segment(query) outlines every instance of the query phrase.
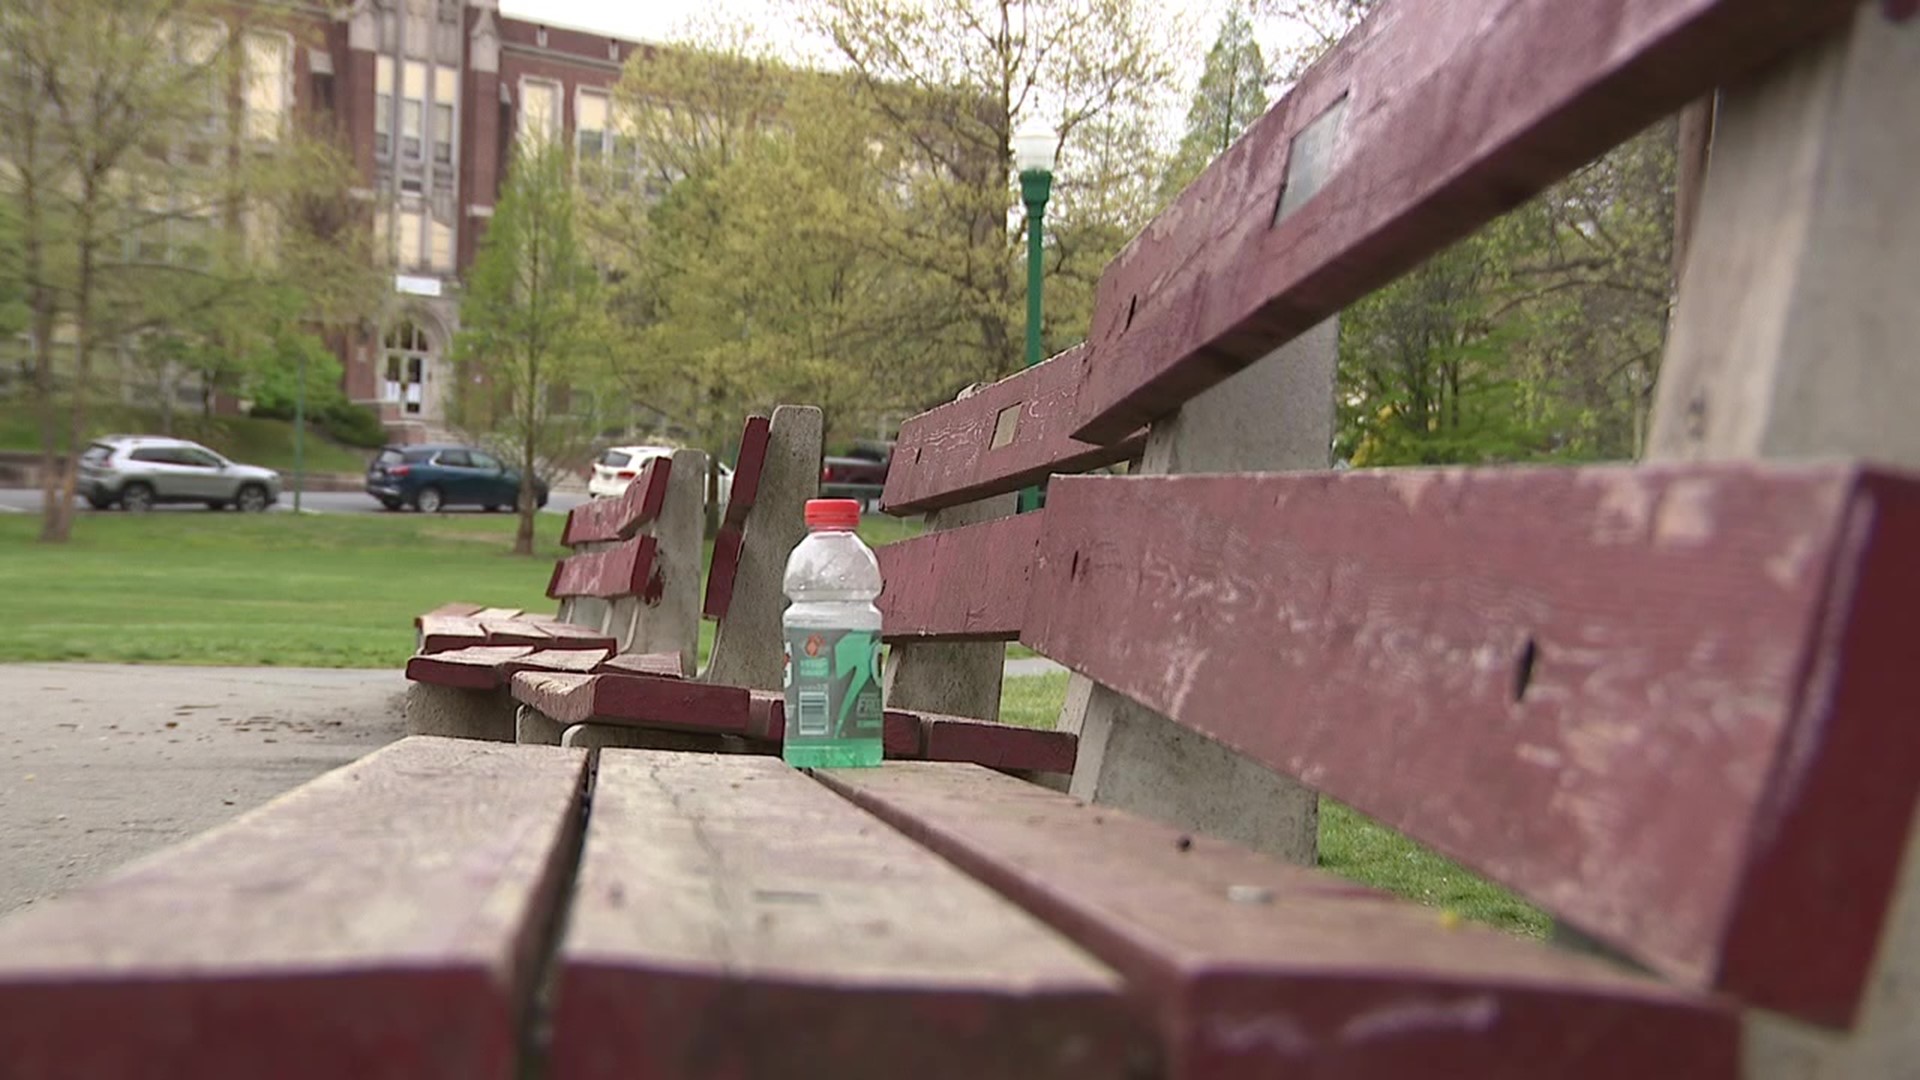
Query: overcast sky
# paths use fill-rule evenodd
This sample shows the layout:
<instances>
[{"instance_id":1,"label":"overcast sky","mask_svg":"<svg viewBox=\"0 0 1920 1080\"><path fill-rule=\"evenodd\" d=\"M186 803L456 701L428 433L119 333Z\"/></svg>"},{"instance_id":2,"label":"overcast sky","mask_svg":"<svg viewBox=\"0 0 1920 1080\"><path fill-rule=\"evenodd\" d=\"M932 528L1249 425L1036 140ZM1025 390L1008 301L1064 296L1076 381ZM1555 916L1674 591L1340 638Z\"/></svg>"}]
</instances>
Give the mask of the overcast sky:
<instances>
[{"instance_id":1,"label":"overcast sky","mask_svg":"<svg viewBox=\"0 0 1920 1080\"><path fill-rule=\"evenodd\" d=\"M726 21L751 25L782 53L819 56L818 50L791 29L791 0L532 0L500 0L503 14L631 39L664 42L684 36L703 21L718 16ZM1177 15L1192 28L1189 35L1193 44L1179 58L1178 83L1172 96L1182 116L1205 53L1217 32L1221 18L1231 0L1159 0L1164 9ZM1264 48L1272 49L1295 35L1295 29L1280 21L1268 21L1257 28Z\"/></svg>"}]
</instances>

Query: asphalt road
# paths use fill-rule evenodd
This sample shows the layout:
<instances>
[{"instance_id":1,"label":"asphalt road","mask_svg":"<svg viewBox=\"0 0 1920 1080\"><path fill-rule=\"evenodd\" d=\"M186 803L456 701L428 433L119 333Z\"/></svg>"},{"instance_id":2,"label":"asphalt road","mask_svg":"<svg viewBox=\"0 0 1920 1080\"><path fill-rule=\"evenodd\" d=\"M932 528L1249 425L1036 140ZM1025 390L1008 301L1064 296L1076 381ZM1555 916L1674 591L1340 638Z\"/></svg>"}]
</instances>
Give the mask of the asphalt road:
<instances>
[{"instance_id":1,"label":"asphalt road","mask_svg":"<svg viewBox=\"0 0 1920 1080\"><path fill-rule=\"evenodd\" d=\"M302 496L302 511L322 513L387 513L376 500L362 492L310 492ZM0 489L0 513L37 513L40 507L40 492L36 489L15 489ZM553 513L564 513L586 500L585 494L566 492L553 492L545 511ZM160 512L183 512L206 513L206 508L196 504L160 507ZM292 493L284 493L281 500L270 512L289 512L292 507ZM478 507L448 508L447 513L485 513ZM76 505L80 513L97 513L84 500L76 499Z\"/></svg>"}]
</instances>

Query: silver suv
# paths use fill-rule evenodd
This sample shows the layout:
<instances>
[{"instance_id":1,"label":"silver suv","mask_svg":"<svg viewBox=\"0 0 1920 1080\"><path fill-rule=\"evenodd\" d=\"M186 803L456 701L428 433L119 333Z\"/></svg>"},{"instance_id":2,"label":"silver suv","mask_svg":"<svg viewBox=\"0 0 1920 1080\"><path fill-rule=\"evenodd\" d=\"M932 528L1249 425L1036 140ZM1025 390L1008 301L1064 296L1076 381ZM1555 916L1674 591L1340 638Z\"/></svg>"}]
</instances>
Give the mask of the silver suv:
<instances>
[{"instance_id":1,"label":"silver suv","mask_svg":"<svg viewBox=\"0 0 1920 1080\"><path fill-rule=\"evenodd\" d=\"M280 476L272 470L232 462L209 449L191 441L167 437L114 435L93 442L80 457L77 490L98 510L117 504L128 511L143 512L160 503L202 503L216 511L232 504L245 511L262 512L278 500L281 490Z\"/></svg>"}]
</instances>

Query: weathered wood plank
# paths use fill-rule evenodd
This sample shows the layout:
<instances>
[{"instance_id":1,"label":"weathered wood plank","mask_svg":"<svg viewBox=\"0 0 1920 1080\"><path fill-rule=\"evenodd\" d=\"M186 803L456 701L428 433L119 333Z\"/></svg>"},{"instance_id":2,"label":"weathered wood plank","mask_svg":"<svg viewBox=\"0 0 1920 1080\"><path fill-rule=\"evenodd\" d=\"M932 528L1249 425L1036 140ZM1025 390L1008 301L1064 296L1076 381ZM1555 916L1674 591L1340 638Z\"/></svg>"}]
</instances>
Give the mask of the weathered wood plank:
<instances>
[{"instance_id":1,"label":"weathered wood plank","mask_svg":"<svg viewBox=\"0 0 1920 1080\"><path fill-rule=\"evenodd\" d=\"M519 619L523 614L522 609L503 607L487 607L469 616L481 622L501 620L512 620Z\"/></svg>"},{"instance_id":2,"label":"weathered wood plank","mask_svg":"<svg viewBox=\"0 0 1920 1080\"><path fill-rule=\"evenodd\" d=\"M1093 442L1114 442L1402 274L1664 115L1764 62L1845 23L1858 0L1510 0L1495 4L1455 2L1385 5L1328 55L1109 265L1099 285L1073 436ZM1287 198L1287 187L1315 174L1327 177L1317 195L1302 201Z\"/></svg>"},{"instance_id":3,"label":"weathered wood plank","mask_svg":"<svg viewBox=\"0 0 1920 1080\"><path fill-rule=\"evenodd\" d=\"M552 1067L557 1080L616 1076L839 1077L844 1078L1121 1077L1150 1064L1151 1048L1112 974L1000 898L792 769L767 758L603 750L576 896L561 950Z\"/></svg>"},{"instance_id":4,"label":"weathered wood plank","mask_svg":"<svg viewBox=\"0 0 1920 1080\"><path fill-rule=\"evenodd\" d=\"M1841 1022L1853 1011L1920 783L1920 742L1899 726L1896 683L1919 664L1920 579L1887 563L1920 542L1920 482L1841 467L1693 467L1439 470L1304 475L1062 479L1051 493L1026 643L1190 727L1286 772L1523 891L1591 935L1690 985L1719 987L1820 1022ZM1828 928L1818 935L1785 933L1788 926Z\"/></svg>"},{"instance_id":5,"label":"weathered wood plank","mask_svg":"<svg viewBox=\"0 0 1920 1080\"><path fill-rule=\"evenodd\" d=\"M561 542L568 546L629 540L658 517L664 504L673 463L669 457L655 457L648 460L620 497L608 499L592 499L570 511Z\"/></svg>"},{"instance_id":6,"label":"weathered wood plank","mask_svg":"<svg viewBox=\"0 0 1920 1080\"><path fill-rule=\"evenodd\" d=\"M737 530L743 529L748 514L757 500L771 437L771 422L768 417L753 415L746 418L723 521L724 526Z\"/></svg>"},{"instance_id":7,"label":"weathered wood plank","mask_svg":"<svg viewBox=\"0 0 1920 1080\"><path fill-rule=\"evenodd\" d=\"M730 608L745 538L741 527L728 525L722 528L715 538L703 600L702 616L711 620L723 619Z\"/></svg>"},{"instance_id":8,"label":"weathered wood plank","mask_svg":"<svg viewBox=\"0 0 1920 1080\"><path fill-rule=\"evenodd\" d=\"M540 624L514 618L483 618L476 616L474 620L486 634L489 645L521 645L546 646L553 641L553 636Z\"/></svg>"},{"instance_id":9,"label":"weathered wood plank","mask_svg":"<svg viewBox=\"0 0 1920 1080\"><path fill-rule=\"evenodd\" d=\"M641 536L605 550L572 555L557 564L546 595L555 598L590 597L604 599L657 596L662 585L655 571L656 540L651 536Z\"/></svg>"},{"instance_id":10,"label":"weathered wood plank","mask_svg":"<svg viewBox=\"0 0 1920 1080\"><path fill-rule=\"evenodd\" d=\"M997 769L1065 774L1074 772L1078 738L1067 732L1037 729L975 719L920 713L914 715L922 735L922 746L915 756L929 761L971 763Z\"/></svg>"},{"instance_id":11,"label":"weathered wood plank","mask_svg":"<svg viewBox=\"0 0 1920 1080\"><path fill-rule=\"evenodd\" d=\"M610 648L595 649L579 648L546 648L533 650L522 657L509 659L500 665L502 674L501 685L505 684L508 677L521 671L547 671L569 673L592 673L600 669L612 655Z\"/></svg>"},{"instance_id":12,"label":"weathered wood plank","mask_svg":"<svg viewBox=\"0 0 1920 1080\"><path fill-rule=\"evenodd\" d=\"M749 733L750 693L746 689L682 679L613 674L591 675L527 673L514 676L512 683L514 698L565 724L589 723L637 726L710 733L742 735Z\"/></svg>"},{"instance_id":13,"label":"weathered wood plank","mask_svg":"<svg viewBox=\"0 0 1920 1080\"><path fill-rule=\"evenodd\" d=\"M904 764L884 769L823 771L820 780L1055 926L1120 972L1158 1020L1170 1077L1329 1076L1391 1080L1412 1076L1617 1080L1623 1076L1687 1079L1738 1076L1738 1028L1713 1002L1617 971L1603 963L1484 928L1448 923L1438 913L1320 873L968 766Z\"/></svg>"},{"instance_id":14,"label":"weathered wood plank","mask_svg":"<svg viewBox=\"0 0 1920 1080\"><path fill-rule=\"evenodd\" d=\"M825 414L817 407L781 405L774 408L763 445L751 510L718 536L710 567L704 614L718 621L703 680L756 689L779 689L784 683L782 615L787 605L783 589L784 570L791 553L806 535L804 504L819 494ZM733 500L740 499L740 477L736 474Z\"/></svg>"},{"instance_id":15,"label":"weathered wood plank","mask_svg":"<svg viewBox=\"0 0 1920 1080\"><path fill-rule=\"evenodd\" d=\"M418 633L418 651L422 653L435 653L484 645L487 641L486 631L477 621L466 617L434 615L420 617Z\"/></svg>"},{"instance_id":16,"label":"weathered wood plank","mask_svg":"<svg viewBox=\"0 0 1920 1080\"><path fill-rule=\"evenodd\" d=\"M643 654L621 654L608 657L599 670L607 673L641 675L662 678L684 678L687 674L682 668L682 658L679 652Z\"/></svg>"},{"instance_id":17,"label":"weathered wood plank","mask_svg":"<svg viewBox=\"0 0 1920 1080\"><path fill-rule=\"evenodd\" d=\"M482 605L454 602L441 605L414 618L416 628L422 627L427 619L446 617L462 618L469 617L485 609Z\"/></svg>"},{"instance_id":18,"label":"weathered wood plank","mask_svg":"<svg viewBox=\"0 0 1920 1080\"><path fill-rule=\"evenodd\" d=\"M1107 445L1077 441L1071 433L1076 424L1074 401L1081 384L1087 352L1082 345L902 423L882 497L883 509L892 514L918 513L953 506L1038 483L1051 474L1088 471L1126 461L1138 453L1144 435Z\"/></svg>"},{"instance_id":19,"label":"weathered wood plank","mask_svg":"<svg viewBox=\"0 0 1920 1080\"><path fill-rule=\"evenodd\" d=\"M965 762L1007 771L1072 773L1078 740L1072 733L1040 730L983 720L890 708L883 713L883 747L888 760L924 760ZM784 739L784 698L778 693L755 692L749 705L748 737L779 745Z\"/></svg>"},{"instance_id":20,"label":"weathered wood plank","mask_svg":"<svg viewBox=\"0 0 1920 1080\"><path fill-rule=\"evenodd\" d=\"M576 648L592 650L613 648L611 637L601 631L556 620L539 620L535 623L547 636L544 646L551 649L561 649Z\"/></svg>"},{"instance_id":21,"label":"weathered wood plank","mask_svg":"<svg viewBox=\"0 0 1920 1080\"><path fill-rule=\"evenodd\" d=\"M103 881L0 921L0 1039L7 1077L23 1080L88 1076L506 1078L518 1075L518 1043L547 923L559 898L578 826L586 756L578 751L411 737L317 779L214 831L144 859Z\"/></svg>"},{"instance_id":22,"label":"weathered wood plank","mask_svg":"<svg viewBox=\"0 0 1920 1080\"><path fill-rule=\"evenodd\" d=\"M893 641L1011 641L1018 637L1027 613L1030 568L1039 546L1043 510L940 531L882 546L877 552L885 588L876 604L882 609L885 640Z\"/></svg>"},{"instance_id":23,"label":"weathered wood plank","mask_svg":"<svg viewBox=\"0 0 1920 1080\"><path fill-rule=\"evenodd\" d=\"M490 690L502 684L504 667L507 662L529 657L534 651L531 647L522 645L506 646L480 646L410 657L406 665L405 676L410 681L455 688Z\"/></svg>"}]
</instances>

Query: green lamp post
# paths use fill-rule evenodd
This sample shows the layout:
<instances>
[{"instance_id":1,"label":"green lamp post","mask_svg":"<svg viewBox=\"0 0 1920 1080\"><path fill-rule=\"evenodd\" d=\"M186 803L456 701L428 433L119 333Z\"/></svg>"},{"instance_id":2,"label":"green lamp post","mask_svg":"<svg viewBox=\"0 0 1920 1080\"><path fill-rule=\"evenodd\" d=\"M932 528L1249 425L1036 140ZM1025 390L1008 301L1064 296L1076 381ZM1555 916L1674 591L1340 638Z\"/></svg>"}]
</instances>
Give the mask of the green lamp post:
<instances>
[{"instance_id":1,"label":"green lamp post","mask_svg":"<svg viewBox=\"0 0 1920 1080\"><path fill-rule=\"evenodd\" d=\"M1025 365L1031 367L1043 361L1043 221L1053 179L1053 158L1056 142L1054 133L1045 127L1029 122L1012 137L1012 149L1027 220L1027 309ZM1020 491L1019 504L1022 513L1039 508L1040 488L1032 487Z\"/></svg>"}]
</instances>

